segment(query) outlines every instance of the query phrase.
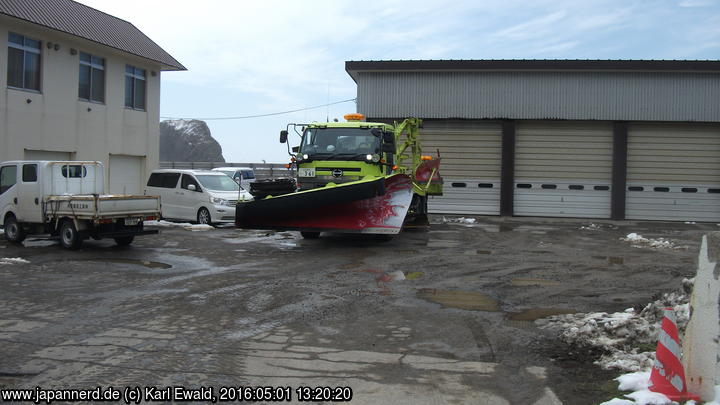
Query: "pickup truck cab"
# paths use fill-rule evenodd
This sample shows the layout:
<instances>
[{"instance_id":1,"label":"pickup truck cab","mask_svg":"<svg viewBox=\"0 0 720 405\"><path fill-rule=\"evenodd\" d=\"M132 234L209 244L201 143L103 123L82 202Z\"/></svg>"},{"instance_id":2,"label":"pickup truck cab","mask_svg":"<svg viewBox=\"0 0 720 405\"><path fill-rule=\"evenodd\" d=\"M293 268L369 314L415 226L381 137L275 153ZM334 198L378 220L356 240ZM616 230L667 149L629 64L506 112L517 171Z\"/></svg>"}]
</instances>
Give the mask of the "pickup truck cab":
<instances>
[{"instance_id":1,"label":"pickup truck cab","mask_svg":"<svg viewBox=\"0 0 720 405\"><path fill-rule=\"evenodd\" d=\"M90 237L96 239L113 238L118 245L125 246L131 244L137 235L156 234L158 230L143 230L143 221L158 219L160 214L160 200L156 197L124 195L104 195L104 170L101 162L93 161L9 161L0 163L0 223L4 228L6 240L16 243L22 242L28 234L49 234L60 237L61 244L68 249L78 249L84 240Z\"/></svg>"}]
</instances>

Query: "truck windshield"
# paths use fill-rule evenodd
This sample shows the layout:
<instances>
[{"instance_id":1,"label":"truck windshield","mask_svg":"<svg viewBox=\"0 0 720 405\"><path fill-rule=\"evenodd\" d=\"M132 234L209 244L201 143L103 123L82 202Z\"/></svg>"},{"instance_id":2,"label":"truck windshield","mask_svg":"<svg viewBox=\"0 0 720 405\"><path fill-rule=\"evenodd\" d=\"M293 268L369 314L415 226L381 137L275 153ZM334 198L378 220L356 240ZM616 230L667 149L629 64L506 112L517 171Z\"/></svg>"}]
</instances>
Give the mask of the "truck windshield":
<instances>
[{"instance_id":1,"label":"truck windshield","mask_svg":"<svg viewBox=\"0 0 720 405\"><path fill-rule=\"evenodd\" d=\"M304 133L300 150L301 154L306 154L311 158L341 158L351 160L356 158L359 160L364 160L366 155L380 153L380 138L375 136L371 133L369 128L307 128Z\"/></svg>"},{"instance_id":2,"label":"truck windshield","mask_svg":"<svg viewBox=\"0 0 720 405\"><path fill-rule=\"evenodd\" d=\"M203 187L207 189L218 191L239 191L239 186L234 180L229 177L225 175L196 175L196 177Z\"/></svg>"}]
</instances>

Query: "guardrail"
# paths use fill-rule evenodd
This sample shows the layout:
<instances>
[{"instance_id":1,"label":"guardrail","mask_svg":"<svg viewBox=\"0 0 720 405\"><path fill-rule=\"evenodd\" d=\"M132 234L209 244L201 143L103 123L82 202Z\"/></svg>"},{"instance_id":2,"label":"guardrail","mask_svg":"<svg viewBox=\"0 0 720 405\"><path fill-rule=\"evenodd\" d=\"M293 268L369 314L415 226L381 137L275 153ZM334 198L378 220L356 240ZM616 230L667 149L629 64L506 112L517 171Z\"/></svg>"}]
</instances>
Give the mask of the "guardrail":
<instances>
[{"instance_id":1,"label":"guardrail","mask_svg":"<svg viewBox=\"0 0 720 405\"><path fill-rule=\"evenodd\" d=\"M160 161L160 169L194 169L209 170L220 167L248 167L252 168L255 174L256 178L261 179L288 177L292 177L291 171L283 166L285 164L273 163L234 163L212 162L186 162Z\"/></svg>"}]
</instances>

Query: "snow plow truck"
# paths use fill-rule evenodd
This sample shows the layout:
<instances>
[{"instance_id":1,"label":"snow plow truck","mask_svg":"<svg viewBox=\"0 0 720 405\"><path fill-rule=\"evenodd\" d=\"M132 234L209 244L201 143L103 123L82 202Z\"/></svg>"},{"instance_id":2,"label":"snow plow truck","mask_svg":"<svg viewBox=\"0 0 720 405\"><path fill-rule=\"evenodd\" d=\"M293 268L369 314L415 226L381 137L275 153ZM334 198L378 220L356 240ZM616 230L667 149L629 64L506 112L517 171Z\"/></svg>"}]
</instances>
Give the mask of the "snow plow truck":
<instances>
[{"instance_id":1,"label":"snow plow truck","mask_svg":"<svg viewBox=\"0 0 720 405\"><path fill-rule=\"evenodd\" d=\"M416 118L409 118L393 124L366 122L361 114L346 114L346 122L316 122L309 124L290 124L280 134L280 142L287 144L293 178L254 182L251 186L251 192L255 197L255 201L239 202L236 207L236 227L250 229L291 230L300 231L304 238L318 238L322 232L378 234L387 240L410 224L417 226L428 225L427 212L428 196L442 195L442 178L439 173L440 158L438 150L436 157L422 154L419 133L422 121ZM290 149L288 138L291 128L300 138L300 145Z\"/></svg>"}]
</instances>

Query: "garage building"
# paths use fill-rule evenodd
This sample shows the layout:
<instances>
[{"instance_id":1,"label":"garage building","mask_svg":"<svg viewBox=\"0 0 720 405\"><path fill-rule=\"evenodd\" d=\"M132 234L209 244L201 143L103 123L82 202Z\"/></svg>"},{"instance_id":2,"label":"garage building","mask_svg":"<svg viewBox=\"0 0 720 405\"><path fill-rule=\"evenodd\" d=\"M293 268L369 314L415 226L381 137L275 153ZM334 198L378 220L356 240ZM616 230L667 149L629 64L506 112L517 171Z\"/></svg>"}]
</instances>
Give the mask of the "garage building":
<instances>
[{"instance_id":1,"label":"garage building","mask_svg":"<svg viewBox=\"0 0 720 405\"><path fill-rule=\"evenodd\" d=\"M442 158L441 173L445 180L444 195L429 201L433 213L690 221L720 221L720 61L610 60L430 60L426 61L347 61L346 70L357 84L358 111L370 121L392 122L412 115L425 120L421 136L425 153L438 150Z\"/></svg>"}]
</instances>

